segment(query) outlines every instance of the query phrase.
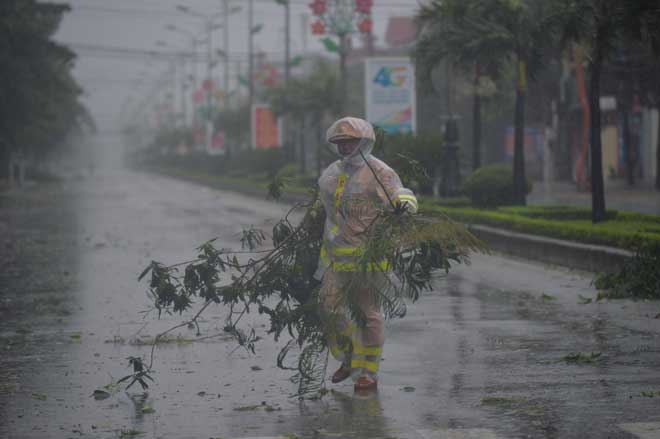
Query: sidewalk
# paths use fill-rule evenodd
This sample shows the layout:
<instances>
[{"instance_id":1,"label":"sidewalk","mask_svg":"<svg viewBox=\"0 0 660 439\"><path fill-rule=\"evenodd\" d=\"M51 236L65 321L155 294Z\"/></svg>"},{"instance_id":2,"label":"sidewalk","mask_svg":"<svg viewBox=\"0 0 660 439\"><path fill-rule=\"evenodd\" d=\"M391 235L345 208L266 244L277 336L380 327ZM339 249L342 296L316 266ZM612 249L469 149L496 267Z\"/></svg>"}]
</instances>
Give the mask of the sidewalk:
<instances>
[{"instance_id":1,"label":"sidewalk","mask_svg":"<svg viewBox=\"0 0 660 439\"><path fill-rule=\"evenodd\" d=\"M605 204L607 209L611 209L653 214L660 214L660 192L646 183L639 182L635 187L629 187L625 180L605 181ZM568 182L554 182L547 186L540 180L534 183L532 192L527 197L528 204L569 205L591 207L591 192L579 191L574 183Z\"/></svg>"}]
</instances>

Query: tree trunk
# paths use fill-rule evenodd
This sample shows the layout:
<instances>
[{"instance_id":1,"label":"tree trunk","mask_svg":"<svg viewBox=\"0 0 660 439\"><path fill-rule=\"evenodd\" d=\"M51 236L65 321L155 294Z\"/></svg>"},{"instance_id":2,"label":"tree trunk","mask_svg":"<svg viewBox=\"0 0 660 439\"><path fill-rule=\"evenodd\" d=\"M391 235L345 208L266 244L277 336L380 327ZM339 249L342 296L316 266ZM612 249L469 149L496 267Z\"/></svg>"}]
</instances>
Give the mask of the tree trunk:
<instances>
[{"instance_id":1,"label":"tree trunk","mask_svg":"<svg viewBox=\"0 0 660 439\"><path fill-rule=\"evenodd\" d=\"M9 159L9 147L4 141L0 140L0 179L7 178L9 177L9 168L10 164Z\"/></svg>"},{"instance_id":2,"label":"tree trunk","mask_svg":"<svg viewBox=\"0 0 660 439\"><path fill-rule=\"evenodd\" d=\"M474 91L473 116L473 171L481 167L481 124L481 97L478 90L480 74L479 64L477 63L475 68Z\"/></svg>"},{"instance_id":3,"label":"tree trunk","mask_svg":"<svg viewBox=\"0 0 660 439\"><path fill-rule=\"evenodd\" d=\"M634 160L632 138L630 130L630 108L626 103L623 113L623 140L625 157L626 173L626 178L628 186L634 186L635 182L634 171L635 166Z\"/></svg>"},{"instance_id":4,"label":"tree trunk","mask_svg":"<svg viewBox=\"0 0 660 439\"><path fill-rule=\"evenodd\" d=\"M657 109L659 113L658 122L657 138L656 157L656 178L655 185L656 189L660 190L660 104Z\"/></svg>"},{"instance_id":5,"label":"tree trunk","mask_svg":"<svg viewBox=\"0 0 660 439\"><path fill-rule=\"evenodd\" d=\"M656 108L658 112L658 121L656 155L656 175L655 186L657 190L660 190L660 59L656 61L657 70L656 79Z\"/></svg>"},{"instance_id":6,"label":"tree trunk","mask_svg":"<svg viewBox=\"0 0 660 439\"><path fill-rule=\"evenodd\" d=\"M514 146L513 167L514 203L517 205L525 205L527 188L525 172L524 145L525 111L526 79L526 67L525 62L520 60L518 64L519 69L518 76L518 85L516 89L515 114L514 125Z\"/></svg>"},{"instance_id":7,"label":"tree trunk","mask_svg":"<svg viewBox=\"0 0 660 439\"><path fill-rule=\"evenodd\" d=\"M590 92L589 96L590 112L590 118L591 171L592 209L592 222L597 223L605 220L605 204L602 165L601 121L600 98L600 81L602 62L602 58L599 54L599 49L597 46L594 52L597 54L593 59L590 66Z\"/></svg>"},{"instance_id":8,"label":"tree trunk","mask_svg":"<svg viewBox=\"0 0 660 439\"><path fill-rule=\"evenodd\" d=\"M316 177L320 176L322 171L322 159L321 155L322 153L322 149L325 143L323 137L321 124L322 118L322 114L317 114L315 117L316 149Z\"/></svg>"},{"instance_id":9,"label":"tree trunk","mask_svg":"<svg viewBox=\"0 0 660 439\"><path fill-rule=\"evenodd\" d=\"M305 118L304 116L300 118L299 147L300 170L303 175L306 171L306 167L305 144L305 129L306 127Z\"/></svg>"},{"instance_id":10,"label":"tree trunk","mask_svg":"<svg viewBox=\"0 0 660 439\"><path fill-rule=\"evenodd\" d=\"M340 107L339 109L342 116L346 113L348 105L347 106L348 88L348 74L347 69L346 60L348 53L348 40L346 35L341 35L340 37L339 58L340 56Z\"/></svg>"}]
</instances>

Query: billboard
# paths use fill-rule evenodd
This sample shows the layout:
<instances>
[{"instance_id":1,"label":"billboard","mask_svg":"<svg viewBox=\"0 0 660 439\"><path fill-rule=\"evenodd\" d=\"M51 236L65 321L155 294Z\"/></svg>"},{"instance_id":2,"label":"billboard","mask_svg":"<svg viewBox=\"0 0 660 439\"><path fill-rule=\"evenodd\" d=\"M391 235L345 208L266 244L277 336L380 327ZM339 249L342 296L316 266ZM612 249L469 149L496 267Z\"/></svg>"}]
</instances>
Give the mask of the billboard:
<instances>
[{"instance_id":1,"label":"billboard","mask_svg":"<svg viewBox=\"0 0 660 439\"><path fill-rule=\"evenodd\" d=\"M252 136L252 148L258 149L278 148L282 146L282 133L281 120L276 119L269 105L267 104L254 104L252 108L251 126Z\"/></svg>"},{"instance_id":2,"label":"billboard","mask_svg":"<svg viewBox=\"0 0 660 439\"><path fill-rule=\"evenodd\" d=\"M414 67L408 58L366 58L365 63L365 79L366 119L373 124L382 128L388 133L416 133L416 96Z\"/></svg>"}]
</instances>

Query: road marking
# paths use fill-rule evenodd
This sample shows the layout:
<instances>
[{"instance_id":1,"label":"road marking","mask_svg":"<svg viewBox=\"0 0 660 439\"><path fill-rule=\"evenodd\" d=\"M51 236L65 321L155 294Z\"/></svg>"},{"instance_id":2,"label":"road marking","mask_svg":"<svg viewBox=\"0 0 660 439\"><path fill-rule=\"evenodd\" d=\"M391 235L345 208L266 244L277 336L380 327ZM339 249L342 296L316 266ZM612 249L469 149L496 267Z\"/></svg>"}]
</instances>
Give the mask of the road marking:
<instances>
[{"instance_id":1,"label":"road marking","mask_svg":"<svg viewBox=\"0 0 660 439\"><path fill-rule=\"evenodd\" d=\"M425 430L416 430L424 439L497 439L497 437L493 431L488 429L478 429L447 429Z\"/></svg>"},{"instance_id":2,"label":"road marking","mask_svg":"<svg viewBox=\"0 0 660 439\"><path fill-rule=\"evenodd\" d=\"M623 430L642 439L660 439L660 422L652 422L648 423L631 423L619 424L618 427Z\"/></svg>"}]
</instances>

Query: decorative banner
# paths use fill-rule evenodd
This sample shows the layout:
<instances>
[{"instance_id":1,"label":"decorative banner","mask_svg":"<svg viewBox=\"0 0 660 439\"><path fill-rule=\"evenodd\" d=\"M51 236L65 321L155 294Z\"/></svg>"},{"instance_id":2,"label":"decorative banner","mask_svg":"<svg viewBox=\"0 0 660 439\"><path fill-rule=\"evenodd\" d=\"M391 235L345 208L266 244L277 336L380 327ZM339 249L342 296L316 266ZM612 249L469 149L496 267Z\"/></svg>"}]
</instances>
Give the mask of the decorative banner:
<instances>
[{"instance_id":1,"label":"decorative banner","mask_svg":"<svg viewBox=\"0 0 660 439\"><path fill-rule=\"evenodd\" d=\"M202 86L202 90L207 93L208 93L212 92L215 86L214 82L211 80L207 79L203 81Z\"/></svg>"},{"instance_id":2,"label":"decorative banner","mask_svg":"<svg viewBox=\"0 0 660 439\"><path fill-rule=\"evenodd\" d=\"M416 133L416 96L414 67L408 58L367 58L365 62L366 106L366 119L373 124L382 128L388 133Z\"/></svg>"},{"instance_id":3,"label":"decorative banner","mask_svg":"<svg viewBox=\"0 0 660 439\"><path fill-rule=\"evenodd\" d=\"M276 119L269 104L254 104L252 108L251 122L252 138L252 144L254 149L261 149L278 148L282 146L282 138L281 119Z\"/></svg>"},{"instance_id":4,"label":"decorative banner","mask_svg":"<svg viewBox=\"0 0 660 439\"><path fill-rule=\"evenodd\" d=\"M225 152L225 135L224 131L217 131L213 137L209 145L207 145L207 151L209 155L223 155Z\"/></svg>"},{"instance_id":5,"label":"decorative banner","mask_svg":"<svg viewBox=\"0 0 660 439\"><path fill-rule=\"evenodd\" d=\"M205 101L205 94L203 90L197 90L192 93L193 102L196 104L200 104Z\"/></svg>"}]
</instances>

